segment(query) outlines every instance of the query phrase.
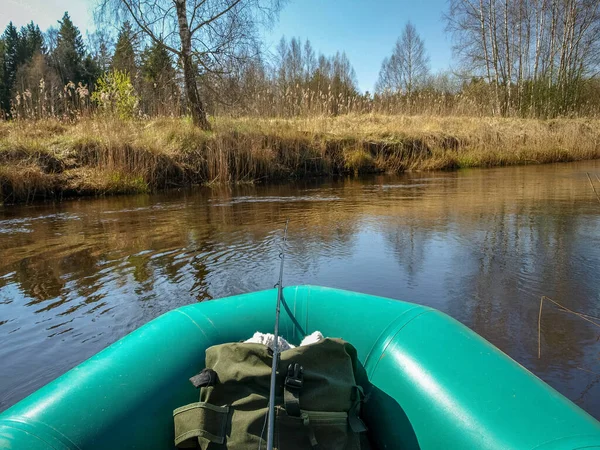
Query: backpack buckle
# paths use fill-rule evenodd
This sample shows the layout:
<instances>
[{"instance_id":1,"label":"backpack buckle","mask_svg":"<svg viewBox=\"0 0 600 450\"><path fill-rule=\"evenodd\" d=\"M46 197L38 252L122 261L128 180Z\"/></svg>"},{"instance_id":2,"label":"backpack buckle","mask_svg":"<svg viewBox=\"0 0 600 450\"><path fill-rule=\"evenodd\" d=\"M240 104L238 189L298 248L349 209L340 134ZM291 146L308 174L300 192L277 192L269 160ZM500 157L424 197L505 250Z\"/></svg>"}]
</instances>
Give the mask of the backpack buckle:
<instances>
[{"instance_id":1,"label":"backpack buckle","mask_svg":"<svg viewBox=\"0 0 600 450\"><path fill-rule=\"evenodd\" d=\"M296 363L291 363L288 367L288 372L285 381L285 386L290 389L301 389L303 385L303 368L300 364Z\"/></svg>"}]
</instances>

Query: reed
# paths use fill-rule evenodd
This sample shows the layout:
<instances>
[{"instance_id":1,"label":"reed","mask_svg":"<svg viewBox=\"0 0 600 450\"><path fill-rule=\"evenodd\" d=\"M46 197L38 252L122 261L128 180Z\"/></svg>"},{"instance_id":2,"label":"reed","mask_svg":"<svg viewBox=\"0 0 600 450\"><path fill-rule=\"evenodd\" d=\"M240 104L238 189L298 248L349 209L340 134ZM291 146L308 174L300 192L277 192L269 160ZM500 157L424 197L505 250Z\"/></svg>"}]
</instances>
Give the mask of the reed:
<instances>
[{"instance_id":1,"label":"reed","mask_svg":"<svg viewBox=\"0 0 600 450\"><path fill-rule=\"evenodd\" d=\"M600 318L581 313L573 310L546 296L542 296L540 300L540 304L538 318L538 359L542 358L541 357L541 333L542 311L544 301L547 300L550 302L561 311L574 315L595 326L600 328Z\"/></svg>"},{"instance_id":2,"label":"reed","mask_svg":"<svg viewBox=\"0 0 600 450\"><path fill-rule=\"evenodd\" d=\"M596 190L596 189L590 176L589 173L586 172L587 177L589 181L591 187L598 201L599 203L600 201L600 196ZM598 177L596 174L596 178L598 179Z\"/></svg>"},{"instance_id":3,"label":"reed","mask_svg":"<svg viewBox=\"0 0 600 450\"><path fill-rule=\"evenodd\" d=\"M262 181L306 176L449 169L558 162L600 158L600 119L560 119L548 120L471 117L359 115L349 114L335 117L325 116L288 119L281 118L223 117L213 118L213 131L208 132L195 128L187 118L162 118L124 121L98 116L67 123L52 119L0 122L0 200L4 203L19 202L78 195L96 195L141 192L200 184L219 184Z\"/></svg>"}]
</instances>

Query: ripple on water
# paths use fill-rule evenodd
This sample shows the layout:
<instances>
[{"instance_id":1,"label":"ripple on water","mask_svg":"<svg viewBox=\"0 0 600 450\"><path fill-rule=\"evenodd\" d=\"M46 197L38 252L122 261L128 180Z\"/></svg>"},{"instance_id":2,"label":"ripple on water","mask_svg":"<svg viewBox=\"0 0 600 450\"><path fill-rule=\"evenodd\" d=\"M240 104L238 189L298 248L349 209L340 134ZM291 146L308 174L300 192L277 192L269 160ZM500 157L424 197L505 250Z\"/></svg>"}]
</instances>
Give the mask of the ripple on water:
<instances>
[{"instance_id":1,"label":"ripple on water","mask_svg":"<svg viewBox=\"0 0 600 450\"><path fill-rule=\"evenodd\" d=\"M341 198L337 196L294 196L276 197L272 196L268 197L257 197L245 196L243 197L237 197L225 202L221 200L213 199L209 200L213 205L218 207L223 206L229 206L237 204L248 203L250 204L255 203L284 203L307 202L332 202L341 200Z\"/></svg>"},{"instance_id":2,"label":"ripple on water","mask_svg":"<svg viewBox=\"0 0 600 450\"><path fill-rule=\"evenodd\" d=\"M600 418L600 387L587 388L587 375L575 367L598 371L596 334L573 318L549 309L544 317L543 340L546 359L537 360L536 324L540 295L546 295L594 316L599 316L600 209L590 196L585 171L593 172L596 162L577 165L452 173L339 179L295 186L252 186L210 191L170 192L154 196L113 198L60 204L60 214L53 205L0 211L0 358L2 362L0 410L69 368L162 313L182 305L274 286L277 277L283 223L290 218L284 282L321 284L409 300L439 308L464 322Z\"/></svg>"}]
</instances>

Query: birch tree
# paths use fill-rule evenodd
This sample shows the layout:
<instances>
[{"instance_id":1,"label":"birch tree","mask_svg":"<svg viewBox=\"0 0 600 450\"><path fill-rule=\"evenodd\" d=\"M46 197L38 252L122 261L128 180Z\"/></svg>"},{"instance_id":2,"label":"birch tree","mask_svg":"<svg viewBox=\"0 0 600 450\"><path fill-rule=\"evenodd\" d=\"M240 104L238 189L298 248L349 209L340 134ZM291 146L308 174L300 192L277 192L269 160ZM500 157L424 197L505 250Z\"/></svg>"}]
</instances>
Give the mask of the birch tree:
<instances>
[{"instance_id":1,"label":"birch tree","mask_svg":"<svg viewBox=\"0 0 600 450\"><path fill-rule=\"evenodd\" d=\"M539 115L550 115L567 114L575 108L580 101L584 80L596 76L599 68L600 28L600 0L450 0L450 8L447 16L448 30L453 34L455 51L465 66L471 68L471 75L483 77L492 90L495 100L494 111L507 115L515 108L522 114Z\"/></svg>"},{"instance_id":2,"label":"birch tree","mask_svg":"<svg viewBox=\"0 0 600 450\"><path fill-rule=\"evenodd\" d=\"M256 47L259 25L269 25L276 18L284 0L100 0L100 12L103 17L112 17L116 15L133 21L142 32L155 43L160 44L175 56L182 66L185 91L188 105L194 124L206 130L210 129L204 102L200 94L197 83L198 76L202 74L217 75L226 73L233 60L247 58Z\"/></svg>"},{"instance_id":3,"label":"birch tree","mask_svg":"<svg viewBox=\"0 0 600 450\"><path fill-rule=\"evenodd\" d=\"M427 56L424 43L413 24L408 22L396 43L391 56L383 61L376 87L377 92L388 92L393 93L402 92L406 94L410 97L413 92L424 85L427 80L429 72L429 57Z\"/></svg>"}]
</instances>

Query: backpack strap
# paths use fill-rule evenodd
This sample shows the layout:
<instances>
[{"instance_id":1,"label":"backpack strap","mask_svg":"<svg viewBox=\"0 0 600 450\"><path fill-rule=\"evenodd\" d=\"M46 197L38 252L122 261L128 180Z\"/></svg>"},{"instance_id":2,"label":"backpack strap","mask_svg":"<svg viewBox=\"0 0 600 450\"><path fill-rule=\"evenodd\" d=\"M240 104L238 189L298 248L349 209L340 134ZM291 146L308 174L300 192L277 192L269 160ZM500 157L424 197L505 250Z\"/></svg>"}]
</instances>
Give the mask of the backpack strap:
<instances>
[{"instance_id":1,"label":"backpack strap","mask_svg":"<svg viewBox=\"0 0 600 450\"><path fill-rule=\"evenodd\" d=\"M291 363L288 367L288 371L284 385L284 404L286 412L290 416L297 417L301 416L300 404L299 399L300 391L303 385L303 367L297 363Z\"/></svg>"},{"instance_id":2,"label":"backpack strap","mask_svg":"<svg viewBox=\"0 0 600 450\"><path fill-rule=\"evenodd\" d=\"M304 412L300 415L303 420L303 425L307 428L308 432L308 436L313 450L320 450L319 444L318 444L313 427L310 424L309 416L308 413Z\"/></svg>"},{"instance_id":3,"label":"backpack strap","mask_svg":"<svg viewBox=\"0 0 600 450\"><path fill-rule=\"evenodd\" d=\"M203 440L217 444L224 444L226 437L226 433L229 411L229 406L218 406L204 402L197 402L175 409L173 412L175 428L175 445L180 448L195 448L200 447L200 441Z\"/></svg>"},{"instance_id":4,"label":"backpack strap","mask_svg":"<svg viewBox=\"0 0 600 450\"><path fill-rule=\"evenodd\" d=\"M365 397L363 389L359 386L355 386L353 392L353 405L348 413L348 422L353 432L358 433L366 432L367 428L363 421L361 420L360 415L360 407Z\"/></svg>"}]
</instances>

